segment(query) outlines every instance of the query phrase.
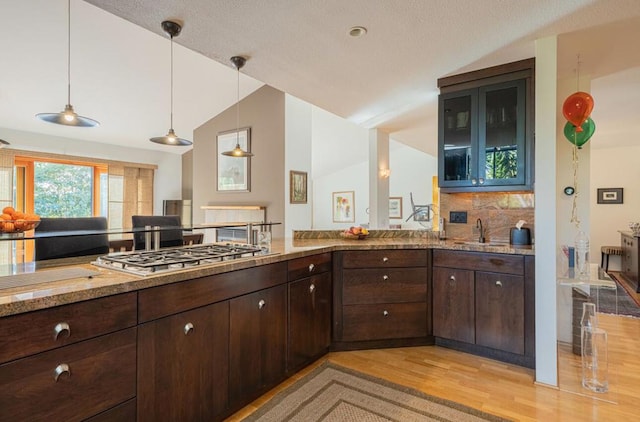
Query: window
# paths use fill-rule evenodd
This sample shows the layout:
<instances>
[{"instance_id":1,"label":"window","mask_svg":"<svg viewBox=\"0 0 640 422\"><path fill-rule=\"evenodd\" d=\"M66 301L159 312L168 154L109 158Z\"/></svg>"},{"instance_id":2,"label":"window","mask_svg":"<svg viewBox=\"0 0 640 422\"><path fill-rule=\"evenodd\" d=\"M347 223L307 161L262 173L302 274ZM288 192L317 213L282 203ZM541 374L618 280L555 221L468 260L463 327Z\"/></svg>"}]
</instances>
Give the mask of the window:
<instances>
[{"instance_id":1,"label":"window","mask_svg":"<svg viewBox=\"0 0 640 422\"><path fill-rule=\"evenodd\" d=\"M158 166L150 164L134 163L28 151L20 151L4 147L0 152L0 209L8 205L26 213L36 213L43 217L68 217L101 216L107 217L109 228L114 230L130 228L132 214L153 215L153 207L154 173ZM0 265L5 264L28 262L33 258L33 241L0 241ZM113 235L118 238L123 236Z\"/></svg>"},{"instance_id":2,"label":"window","mask_svg":"<svg viewBox=\"0 0 640 422\"><path fill-rule=\"evenodd\" d=\"M107 164L100 164L27 157L16 157L15 161L14 188L14 202L17 208L31 213L35 213L43 217L74 217L107 216L107 204L105 200L108 196L108 186L106 182L108 174Z\"/></svg>"}]
</instances>

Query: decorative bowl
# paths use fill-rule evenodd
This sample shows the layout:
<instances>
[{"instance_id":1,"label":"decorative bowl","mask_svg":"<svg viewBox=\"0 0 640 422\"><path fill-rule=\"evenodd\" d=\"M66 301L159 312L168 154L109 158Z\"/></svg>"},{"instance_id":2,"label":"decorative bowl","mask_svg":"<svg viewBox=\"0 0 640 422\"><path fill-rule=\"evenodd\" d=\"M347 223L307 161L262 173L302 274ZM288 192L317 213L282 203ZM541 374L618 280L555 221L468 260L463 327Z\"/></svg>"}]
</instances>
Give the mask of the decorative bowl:
<instances>
[{"instance_id":1,"label":"decorative bowl","mask_svg":"<svg viewBox=\"0 0 640 422\"><path fill-rule=\"evenodd\" d=\"M34 229L40 224L40 220L27 220L23 219L13 220L4 220L0 219L0 233L20 233Z\"/></svg>"},{"instance_id":2,"label":"decorative bowl","mask_svg":"<svg viewBox=\"0 0 640 422\"><path fill-rule=\"evenodd\" d=\"M630 224L629 222L629 227L632 231L634 235L639 235L640 233L640 222L631 222Z\"/></svg>"}]
</instances>

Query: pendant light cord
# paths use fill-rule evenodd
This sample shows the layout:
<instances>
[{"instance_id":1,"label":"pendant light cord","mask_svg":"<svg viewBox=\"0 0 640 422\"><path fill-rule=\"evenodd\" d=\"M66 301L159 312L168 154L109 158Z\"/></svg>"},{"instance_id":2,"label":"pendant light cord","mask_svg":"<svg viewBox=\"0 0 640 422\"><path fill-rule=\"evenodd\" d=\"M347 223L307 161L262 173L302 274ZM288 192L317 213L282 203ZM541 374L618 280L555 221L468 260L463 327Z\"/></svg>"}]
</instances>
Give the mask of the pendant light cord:
<instances>
[{"instance_id":1,"label":"pendant light cord","mask_svg":"<svg viewBox=\"0 0 640 422\"><path fill-rule=\"evenodd\" d=\"M68 0L68 52L67 50L68 56L67 64L68 76L68 100L67 104L71 105L70 96L71 89L70 84L70 73L71 51L71 0Z\"/></svg>"},{"instance_id":2,"label":"pendant light cord","mask_svg":"<svg viewBox=\"0 0 640 422\"><path fill-rule=\"evenodd\" d=\"M236 147L240 149L239 142L239 112L240 104L239 106L240 98L240 67L236 65L237 71L237 94L236 115Z\"/></svg>"},{"instance_id":3,"label":"pendant light cord","mask_svg":"<svg viewBox=\"0 0 640 422\"><path fill-rule=\"evenodd\" d=\"M171 55L170 74L171 74L170 89L171 93L170 94L170 127L173 131L173 89L174 91L173 84L173 35L170 35L171 43L171 50L170 57Z\"/></svg>"}]
</instances>

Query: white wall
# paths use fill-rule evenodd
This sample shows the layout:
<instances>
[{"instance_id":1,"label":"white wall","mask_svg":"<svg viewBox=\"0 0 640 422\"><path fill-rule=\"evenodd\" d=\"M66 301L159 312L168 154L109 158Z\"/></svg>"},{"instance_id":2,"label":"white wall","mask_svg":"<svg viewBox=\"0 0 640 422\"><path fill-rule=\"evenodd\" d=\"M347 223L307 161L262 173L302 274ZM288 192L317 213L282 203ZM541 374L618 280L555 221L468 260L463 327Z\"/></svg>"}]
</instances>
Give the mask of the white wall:
<instances>
[{"instance_id":1,"label":"white wall","mask_svg":"<svg viewBox=\"0 0 640 422\"><path fill-rule=\"evenodd\" d=\"M313 183L311 183L312 157L311 158L312 144L312 105L285 93L285 152L284 181L285 191L284 237L291 237L293 230L310 230L312 225L312 215ZM307 172L307 204L290 204L290 174L291 170Z\"/></svg>"},{"instance_id":2,"label":"white wall","mask_svg":"<svg viewBox=\"0 0 640 422\"><path fill-rule=\"evenodd\" d=\"M354 225L368 224L369 218L367 211L369 204L369 188L368 161L361 161L339 171L320 177L313 179L313 212L314 216L313 229L322 230L335 230L347 228ZM332 192L354 191L354 210L355 222L351 223L333 223L332 208Z\"/></svg>"},{"instance_id":3,"label":"white wall","mask_svg":"<svg viewBox=\"0 0 640 422\"><path fill-rule=\"evenodd\" d=\"M130 148L93 142L85 142L74 139L53 136L30 132L17 131L12 129L0 128L0 138L11 143L10 148L28 151L42 152L93 158L122 161L134 163L155 164L158 168L155 173L154 184L154 214L162 214L162 200L167 199L182 199L181 175L182 159L180 154L176 154L143 149ZM92 129L78 128L79 131Z\"/></svg>"},{"instance_id":4,"label":"white wall","mask_svg":"<svg viewBox=\"0 0 640 422\"><path fill-rule=\"evenodd\" d=\"M437 158L396 141L390 140L390 168L392 172L389 180L390 184L389 197L403 197L403 219L390 219L390 224L402 224L402 228L417 229L426 228L411 218L407 223L406 219L412 214L410 198L412 192L415 205L432 204L432 178L437 175Z\"/></svg>"},{"instance_id":5,"label":"white wall","mask_svg":"<svg viewBox=\"0 0 640 422\"><path fill-rule=\"evenodd\" d=\"M536 41L535 131L536 137L535 160L535 192L536 196L535 219L536 224L535 285L536 382L556 386L558 382L557 372L556 273L556 202L557 182L556 169L549 163L556 163L556 147L557 127L556 123L557 97L557 37L548 37Z\"/></svg>"},{"instance_id":6,"label":"white wall","mask_svg":"<svg viewBox=\"0 0 640 422\"><path fill-rule=\"evenodd\" d=\"M591 201L590 205L591 215L591 234L590 241L592 262L600 262L600 247L610 245L620 245L620 230L629 230L628 222L640 221L640 181L640 166L637 161L640 156L640 146L636 147L628 147L597 149L592 150L592 154L590 178ZM597 204L597 188L623 188L623 204ZM609 268L616 271L621 268L619 256L611 256Z\"/></svg>"}]
</instances>

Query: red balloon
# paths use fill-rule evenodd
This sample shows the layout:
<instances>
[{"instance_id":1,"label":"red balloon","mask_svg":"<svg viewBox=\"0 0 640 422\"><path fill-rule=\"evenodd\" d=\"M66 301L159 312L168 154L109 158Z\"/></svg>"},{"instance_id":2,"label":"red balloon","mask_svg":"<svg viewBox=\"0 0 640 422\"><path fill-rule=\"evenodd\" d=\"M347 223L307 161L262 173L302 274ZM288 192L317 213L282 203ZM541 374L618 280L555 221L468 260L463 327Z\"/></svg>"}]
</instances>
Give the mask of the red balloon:
<instances>
[{"instance_id":1,"label":"red balloon","mask_svg":"<svg viewBox=\"0 0 640 422\"><path fill-rule=\"evenodd\" d=\"M594 102L593 98L590 94L583 92L577 92L572 94L564 101L563 108L563 114L566 119L576 127L576 132L582 132L582 124L589 118L594 106Z\"/></svg>"}]
</instances>

